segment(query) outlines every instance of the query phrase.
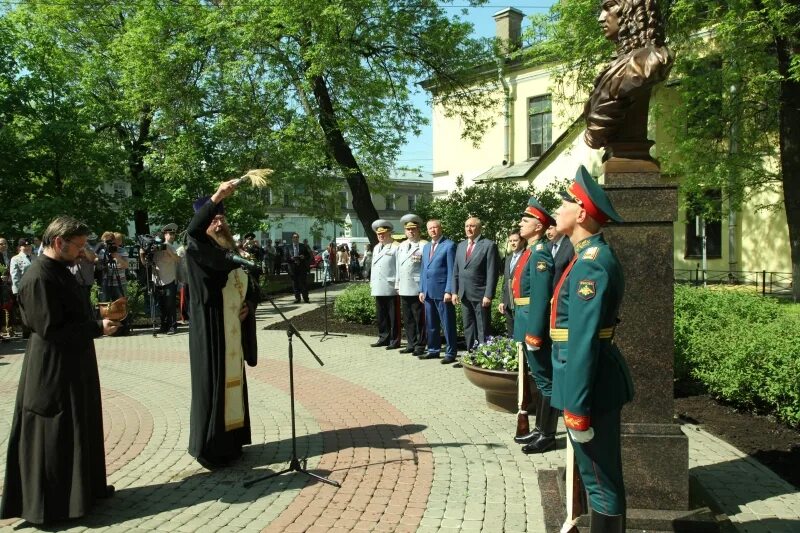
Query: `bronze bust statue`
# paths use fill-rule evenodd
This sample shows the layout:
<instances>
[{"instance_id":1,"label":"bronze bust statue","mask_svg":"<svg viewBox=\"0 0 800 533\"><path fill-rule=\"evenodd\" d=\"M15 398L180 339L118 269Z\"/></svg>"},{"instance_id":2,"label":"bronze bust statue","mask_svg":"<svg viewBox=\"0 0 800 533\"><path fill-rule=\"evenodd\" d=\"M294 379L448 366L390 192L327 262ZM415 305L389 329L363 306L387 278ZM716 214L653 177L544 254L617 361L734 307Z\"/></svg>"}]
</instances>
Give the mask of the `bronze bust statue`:
<instances>
[{"instance_id":1,"label":"bronze bust statue","mask_svg":"<svg viewBox=\"0 0 800 533\"><path fill-rule=\"evenodd\" d=\"M649 159L648 152L652 142L647 139L647 121L649 100L652 87L667 78L674 59L673 54L665 45L663 28L656 0L602 0L601 13L598 19L606 38L618 44L615 59L603 69L594 81L594 88L584 108L584 114L587 126L584 136L586 144L593 148L606 147L611 156Z\"/></svg>"}]
</instances>

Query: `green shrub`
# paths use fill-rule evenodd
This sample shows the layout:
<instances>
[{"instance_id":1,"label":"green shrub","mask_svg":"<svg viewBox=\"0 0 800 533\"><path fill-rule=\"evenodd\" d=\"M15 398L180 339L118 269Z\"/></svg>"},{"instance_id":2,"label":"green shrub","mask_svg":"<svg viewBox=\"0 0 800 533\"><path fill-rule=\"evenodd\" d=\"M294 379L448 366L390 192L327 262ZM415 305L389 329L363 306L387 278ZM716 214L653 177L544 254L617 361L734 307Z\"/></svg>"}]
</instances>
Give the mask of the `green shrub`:
<instances>
[{"instance_id":1,"label":"green shrub","mask_svg":"<svg viewBox=\"0 0 800 533\"><path fill-rule=\"evenodd\" d=\"M800 425L800 382L797 378L800 367L800 330L798 320L775 300L752 294L677 286L675 290L675 375L680 378L691 376L704 383L712 395L748 409L767 410L792 426Z\"/></svg>"},{"instance_id":2,"label":"green shrub","mask_svg":"<svg viewBox=\"0 0 800 533\"><path fill-rule=\"evenodd\" d=\"M371 296L370 289L370 285L365 283L352 284L336 297L334 304L334 316L342 319L346 321L358 323L367 325L376 323L376 306L374 297Z\"/></svg>"},{"instance_id":3,"label":"green shrub","mask_svg":"<svg viewBox=\"0 0 800 533\"><path fill-rule=\"evenodd\" d=\"M334 303L334 315L346 321L364 324L376 324L376 310L374 297L371 296L369 284L356 284L348 287L337 297ZM497 309L498 304L502 302L502 294L500 290L503 279L501 275L496 295L491 304L491 320L490 329L492 334L496 335L505 333L505 318ZM455 306L456 315L457 334L463 336L463 326L461 305Z\"/></svg>"}]
</instances>

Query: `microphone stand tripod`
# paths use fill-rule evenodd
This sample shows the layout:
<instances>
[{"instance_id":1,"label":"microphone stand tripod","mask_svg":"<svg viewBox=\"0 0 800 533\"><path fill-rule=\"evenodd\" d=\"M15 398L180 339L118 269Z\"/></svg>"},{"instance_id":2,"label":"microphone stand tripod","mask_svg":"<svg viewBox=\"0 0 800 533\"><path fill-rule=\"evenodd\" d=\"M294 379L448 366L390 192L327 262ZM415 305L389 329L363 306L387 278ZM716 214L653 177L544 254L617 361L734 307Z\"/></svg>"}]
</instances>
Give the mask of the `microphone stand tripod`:
<instances>
[{"instance_id":1,"label":"microphone stand tripod","mask_svg":"<svg viewBox=\"0 0 800 533\"><path fill-rule=\"evenodd\" d=\"M306 457L299 459L297 455L294 388L293 357L293 336L297 336L320 365L324 366L323 362L311 348L291 322L283 313L270 296L266 294L266 298L282 318L287 326L289 369L290 399L291 413L291 422L292 434L291 438L292 446L292 454L288 467L280 471L272 473L244 482L244 487L249 487L259 482L291 472L299 472L324 483L338 487L342 485L335 481L310 472L306 469L307 461Z\"/></svg>"},{"instance_id":2,"label":"microphone stand tripod","mask_svg":"<svg viewBox=\"0 0 800 533\"><path fill-rule=\"evenodd\" d=\"M327 287L328 285L327 280L324 276L323 280L324 300L323 308L324 316L324 332L320 334L313 334L309 337L320 337L320 342L323 342L328 337L346 337L346 334L334 333L329 333L328 330L327 298Z\"/></svg>"}]
</instances>

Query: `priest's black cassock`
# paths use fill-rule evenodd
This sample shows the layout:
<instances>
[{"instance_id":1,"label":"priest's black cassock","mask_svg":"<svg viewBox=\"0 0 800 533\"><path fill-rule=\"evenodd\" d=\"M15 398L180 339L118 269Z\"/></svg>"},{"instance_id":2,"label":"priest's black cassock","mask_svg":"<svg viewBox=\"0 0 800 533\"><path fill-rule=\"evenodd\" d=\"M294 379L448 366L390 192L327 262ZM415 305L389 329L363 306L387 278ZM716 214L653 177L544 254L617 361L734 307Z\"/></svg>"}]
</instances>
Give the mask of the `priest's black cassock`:
<instances>
[{"instance_id":1,"label":"priest's black cassock","mask_svg":"<svg viewBox=\"0 0 800 533\"><path fill-rule=\"evenodd\" d=\"M84 516L96 499L106 495L106 477L101 397L96 355L93 339L102 335L102 322L93 320L76 279L64 263L43 255L35 260L22 279L19 298L23 321L32 331L25 353L9 439L0 518L21 517L34 524Z\"/></svg>"},{"instance_id":2,"label":"priest's black cassock","mask_svg":"<svg viewBox=\"0 0 800 533\"><path fill-rule=\"evenodd\" d=\"M226 256L225 250L216 245L206 232L214 217L221 212L222 206L209 200L198 208L187 230L188 235L186 253L188 283L192 297L190 301L190 334L191 398L189 453L204 463L216 466L227 463L241 455L241 446L251 443L250 424L246 381L242 360L255 367L257 356L255 321L255 312L258 296L257 288L249 276ZM243 322L239 323L238 312L244 302L249 306L249 313Z\"/></svg>"}]
</instances>

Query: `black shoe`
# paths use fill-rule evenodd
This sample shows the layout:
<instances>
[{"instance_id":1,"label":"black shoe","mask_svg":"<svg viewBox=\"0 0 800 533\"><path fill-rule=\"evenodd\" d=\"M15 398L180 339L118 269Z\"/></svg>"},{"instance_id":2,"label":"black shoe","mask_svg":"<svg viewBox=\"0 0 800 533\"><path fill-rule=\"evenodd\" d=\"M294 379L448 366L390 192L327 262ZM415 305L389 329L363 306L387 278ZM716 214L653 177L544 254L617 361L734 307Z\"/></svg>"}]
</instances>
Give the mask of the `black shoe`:
<instances>
[{"instance_id":1,"label":"black shoe","mask_svg":"<svg viewBox=\"0 0 800 533\"><path fill-rule=\"evenodd\" d=\"M386 350L393 350L401 348L399 343L392 343L386 346Z\"/></svg>"},{"instance_id":2,"label":"black shoe","mask_svg":"<svg viewBox=\"0 0 800 533\"><path fill-rule=\"evenodd\" d=\"M543 453L554 447L556 442L555 436L541 435L538 439L531 442L522 447L522 452L526 454Z\"/></svg>"},{"instance_id":3,"label":"black shoe","mask_svg":"<svg viewBox=\"0 0 800 533\"><path fill-rule=\"evenodd\" d=\"M440 364L450 364L455 362L456 361L456 357L452 356L445 356L440 362Z\"/></svg>"},{"instance_id":4,"label":"black shoe","mask_svg":"<svg viewBox=\"0 0 800 533\"><path fill-rule=\"evenodd\" d=\"M435 353L429 353L425 354L422 354L417 357L421 360L435 359L439 359L440 358L439 354Z\"/></svg>"},{"instance_id":5,"label":"black shoe","mask_svg":"<svg viewBox=\"0 0 800 533\"><path fill-rule=\"evenodd\" d=\"M414 351L413 347L407 347L403 349L398 353L408 354L409 353L414 353Z\"/></svg>"},{"instance_id":6,"label":"black shoe","mask_svg":"<svg viewBox=\"0 0 800 533\"><path fill-rule=\"evenodd\" d=\"M301 302L300 298L295 298L294 303L301 303Z\"/></svg>"},{"instance_id":7,"label":"black shoe","mask_svg":"<svg viewBox=\"0 0 800 533\"><path fill-rule=\"evenodd\" d=\"M371 344L369 345L372 347L377 347L388 346L388 342L384 341L384 342L379 341Z\"/></svg>"},{"instance_id":8,"label":"black shoe","mask_svg":"<svg viewBox=\"0 0 800 533\"><path fill-rule=\"evenodd\" d=\"M414 356L421 356L425 355L426 351L424 348L415 348L413 351Z\"/></svg>"},{"instance_id":9,"label":"black shoe","mask_svg":"<svg viewBox=\"0 0 800 533\"><path fill-rule=\"evenodd\" d=\"M115 487L112 485L106 485L105 489L99 494L97 496L98 499L106 499L112 497L115 493Z\"/></svg>"},{"instance_id":10,"label":"black shoe","mask_svg":"<svg viewBox=\"0 0 800 533\"><path fill-rule=\"evenodd\" d=\"M538 428L534 428L531 432L525 435L519 436L514 436L514 441L519 444L527 444L535 441L541 436L541 432Z\"/></svg>"},{"instance_id":11,"label":"black shoe","mask_svg":"<svg viewBox=\"0 0 800 533\"><path fill-rule=\"evenodd\" d=\"M166 334L169 335L173 335L177 333L177 328L170 328L167 332Z\"/></svg>"},{"instance_id":12,"label":"black shoe","mask_svg":"<svg viewBox=\"0 0 800 533\"><path fill-rule=\"evenodd\" d=\"M306 304L310 303L310 301L307 297L305 300L304 298L304 303L308 303Z\"/></svg>"}]
</instances>

